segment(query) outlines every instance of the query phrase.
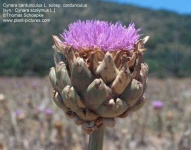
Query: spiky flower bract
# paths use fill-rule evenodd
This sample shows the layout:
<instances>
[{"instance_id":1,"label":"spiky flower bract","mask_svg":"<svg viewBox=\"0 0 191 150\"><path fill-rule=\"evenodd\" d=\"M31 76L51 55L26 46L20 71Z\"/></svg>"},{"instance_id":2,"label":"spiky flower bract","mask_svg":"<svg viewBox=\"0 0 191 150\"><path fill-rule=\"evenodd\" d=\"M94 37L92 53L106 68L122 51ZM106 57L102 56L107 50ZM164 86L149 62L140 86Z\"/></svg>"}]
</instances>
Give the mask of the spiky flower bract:
<instances>
[{"instance_id":1,"label":"spiky flower bract","mask_svg":"<svg viewBox=\"0 0 191 150\"><path fill-rule=\"evenodd\" d=\"M115 24L110 23L106 21L93 20L89 20L83 21L79 20L69 25L69 30L64 30L63 34L61 34L64 44L68 45L72 45L74 49L79 50L89 49L93 49L97 48L103 51L110 51L125 50L129 50L134 49L134 45L138 40L140 38L140 34L139 33L140 29L135 29L135 25L132 21L127 28L126 26L123 26L120 22L116 22Z\"/></svg>"}]
</instances>

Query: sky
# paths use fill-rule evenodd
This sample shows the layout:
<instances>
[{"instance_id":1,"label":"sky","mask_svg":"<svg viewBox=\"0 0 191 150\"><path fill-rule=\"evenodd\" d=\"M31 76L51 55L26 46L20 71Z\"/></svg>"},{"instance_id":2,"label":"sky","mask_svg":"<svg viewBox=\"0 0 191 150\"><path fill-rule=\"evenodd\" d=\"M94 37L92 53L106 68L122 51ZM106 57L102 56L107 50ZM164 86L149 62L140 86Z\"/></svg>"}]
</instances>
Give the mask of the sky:
<instances>
[{"instance_id":1,"label":"sky","mask_svg":"<svg viewBox=\"0 0 191 150\"><path fill-rule=\"evenodd\" d=\"M133 4L133 5L142 7L149 8L156 10L164 9L170 11L175 12L179 14L189 14L190 16L191 12L191 0L105 0L108 1L113 1L121 3Z\"/></svg>"}]
</instances>

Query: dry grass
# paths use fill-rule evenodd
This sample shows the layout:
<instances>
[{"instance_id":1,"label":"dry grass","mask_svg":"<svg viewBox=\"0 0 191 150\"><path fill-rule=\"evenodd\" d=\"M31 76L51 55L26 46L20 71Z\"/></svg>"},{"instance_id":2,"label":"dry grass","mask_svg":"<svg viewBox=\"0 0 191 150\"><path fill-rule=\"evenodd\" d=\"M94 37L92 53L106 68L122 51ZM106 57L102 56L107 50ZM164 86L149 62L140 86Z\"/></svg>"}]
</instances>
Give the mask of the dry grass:
<instances>
[{"instance_id":1,"label":"dry grass","mask_svg":"<svg viewBox=\"0 0 191 150\"><path fill-rule=\"evenodd\" d=\"M83 150L87 149L88 136L83 133L80 127L77 127L73 121L66 117L62 111L52 102L51 93L51 86L47 78L42 79L38 78L12 78L0 77L0 92L7 98L0 101L0 150L4 149L11 150L38 150L42 149L51 150ZM174 79L170 78L165 80L151 79L150 78L147 90L145 95L147 99L146 103L142 109L138 112L130 115L125 119L118 119L115 127L106 129L104 143L104 150L119 150L134 149L157 150L191 150L190 140L191 141L191 95L191 79ZM153 109L151 104L153 100L157 100L158 99L164 102L164 108L159 112ZM48 109L53 111L53 114L44 112ZM158 119L157 114L160 114L161 120Z\"/></svg>"}]
</instances>

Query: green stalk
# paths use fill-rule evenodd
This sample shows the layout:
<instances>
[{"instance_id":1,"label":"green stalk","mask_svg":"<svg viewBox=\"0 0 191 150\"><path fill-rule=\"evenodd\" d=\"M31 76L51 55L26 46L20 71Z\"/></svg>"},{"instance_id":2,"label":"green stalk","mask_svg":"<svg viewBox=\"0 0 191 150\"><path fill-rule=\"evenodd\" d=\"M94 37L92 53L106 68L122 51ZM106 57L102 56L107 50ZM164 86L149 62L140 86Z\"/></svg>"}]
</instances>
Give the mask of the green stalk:
<instances>
[{"instance_id":1,"label":"green stalk","mask_svg":"<svg viewBox=\"0 0 191 150\"><path fill-rule=\"evenodd\" d=\"M90 134L89 139L89 143L88 150L102 150L103 148L103 143L104 135L105 127L103 124L99 129L94 132L95 133Z\"/></svg>"}]
</instances>

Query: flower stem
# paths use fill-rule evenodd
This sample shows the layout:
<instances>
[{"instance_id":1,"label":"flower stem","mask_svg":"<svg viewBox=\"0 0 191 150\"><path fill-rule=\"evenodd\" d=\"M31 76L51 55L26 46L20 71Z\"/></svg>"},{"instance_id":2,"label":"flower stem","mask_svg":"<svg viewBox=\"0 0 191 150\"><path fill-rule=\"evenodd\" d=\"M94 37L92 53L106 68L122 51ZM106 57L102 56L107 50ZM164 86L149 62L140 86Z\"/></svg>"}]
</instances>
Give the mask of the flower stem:
<instances>
[{"instance_id":1,"label":"flower stem","mask_svg":"<svg viewBox=\"0 0 191 150\"><path fill-rule=\"evenodd\" d=\"M99 129L94 132L95 133L90 134L89 139L89 143L88 150L102 150L103 148L103 143L104 135L105 127L103 124Z\"/></svg>"}]
</instances>

